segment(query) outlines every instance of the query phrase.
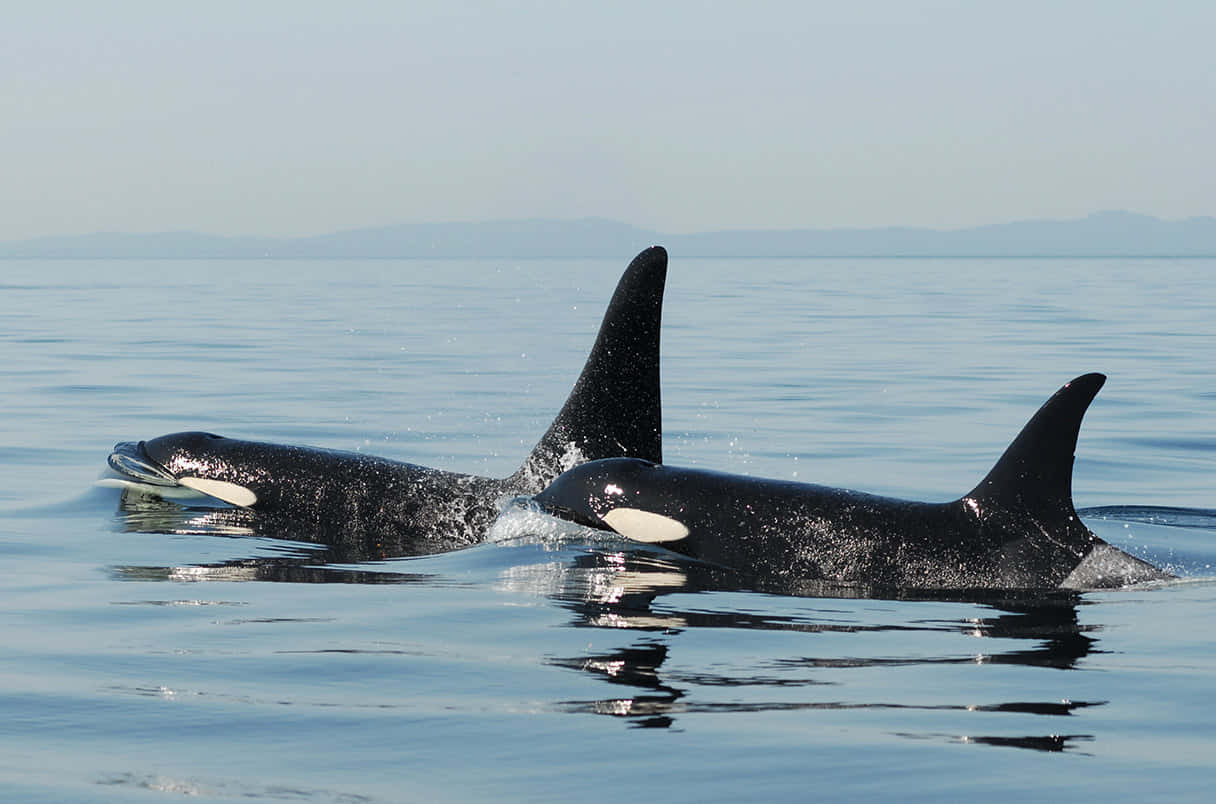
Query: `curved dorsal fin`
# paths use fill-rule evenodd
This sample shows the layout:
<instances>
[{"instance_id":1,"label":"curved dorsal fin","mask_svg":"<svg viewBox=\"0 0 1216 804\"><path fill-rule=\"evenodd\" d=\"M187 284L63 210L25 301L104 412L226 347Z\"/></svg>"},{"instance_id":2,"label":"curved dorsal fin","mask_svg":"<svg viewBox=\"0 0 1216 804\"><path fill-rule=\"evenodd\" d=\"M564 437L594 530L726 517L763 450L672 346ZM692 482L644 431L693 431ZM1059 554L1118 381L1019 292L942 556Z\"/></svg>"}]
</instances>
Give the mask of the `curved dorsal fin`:
<instances>
[{"instance_id":1,"label":"curved dorsal fin","mask_svg":"<svg viewBox=\"0 0 1216 804\"><path fill-rule=\"evenodd\" d=\"M627 267L607 308L596 340L578 380L554 422L511 480L527 493L538 493L562 472L579 462L611 457L635 457L661 463L661 407L659 373L659 351L661 312L667 265L667 251L659 245L642 251Z\"/></svg>"},{"instance_id":2,"label":"curved dorsal fin","mask_svg":"<svg viewBox=\"0 0 1216 804\"><path fill-rule=\"evenodd\" d=\"M1101 373L1090 373L1076 378L1062 387L1039 409L1009 446L989 473L966 497L976 501L994 503L1008 509L1023 509L1042 514L1058 513L1075 516L1071 492L1072 472L1076 445L1082 418L1106 379Z\"/></svg>"}]
</instances>

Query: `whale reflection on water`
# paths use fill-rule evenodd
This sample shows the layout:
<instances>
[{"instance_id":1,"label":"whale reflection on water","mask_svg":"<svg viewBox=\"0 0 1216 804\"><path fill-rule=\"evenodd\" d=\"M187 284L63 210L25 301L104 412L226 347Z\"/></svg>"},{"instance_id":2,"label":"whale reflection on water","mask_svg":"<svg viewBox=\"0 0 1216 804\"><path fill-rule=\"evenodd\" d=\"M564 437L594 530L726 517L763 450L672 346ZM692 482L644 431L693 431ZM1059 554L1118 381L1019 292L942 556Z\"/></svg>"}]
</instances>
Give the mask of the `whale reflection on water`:
<instances>
[{"instance_id":1,"label":"whale reflection on water","mask_svg":"<svg viewBox=\"0 0 1216 804\"><path fill-rule=\"evenodd\" d=\"M659 556L579 548L554 561L502 567L496 586L504 592L539 595L570 612L569 628L599 631L587 641L599 645L624 639L625 645L543 656L542 663L608 684L607 694L550 700L544 707L560 713L607 715L637 728L670 728L690 717L771 712L821 712L865 710L913 713L950 712L980 718L992 733L948 733L899 728L897 736L1053 751L1075 751L1092 736L1065 732L1053 723L1105 701L1051 698L957 701L955 693L939 690L914 703L899 685L871 698L851 689L857 676L884 667L901 674L944 665L961 667L997 664L1035 668L1073 669L1095 647L1094 627L1078 622L1076 599L1012 600L966 604L923 601L934 610L918 620L916 604L880 612L848 605L866 601L791 599L779 613L757 611L749 593L704 584L705 578ZM316 556L283 554L248 558L205 566L166 568L118 568L119 578L147 581L270 580L298 583L316 582L409 584L431 589L460 584L440 573L397 572L316 565ZM742 665L731 663L732 649L698 659L704 644L687 657L688 646L749 632L785 632L795 640L776 640L782 648ZM922 646L899 655L906 636L918 634L940 652L925 653ZM992 718L1007 718L1017 734L994 728ZM477 547L510 555L513 548ZM1037 728L1029 723L1048 718Z\"/></svg>"},{"instance_id":2,"label":"whale reflection on water","mask_svg":"<svg viewBox=\"0 0 1216 804\"><path fill-rule=\"evenodd\" d=\"M320 544L269 538L242 510L202 510L132 499L125 501L116 523L121 529L225 537L234 558L174 567L125 566L112 568L116 577L133 580L394 584L415 588L395 604L408 613L413 594L441 594L444 587L489 587L504 595L539 597L567 613L566 628L589 633L587 639L567 640L585 648L542 650L538 661L559 671L576 673L595 681L591 696L562 696L541 704L550 711L610 716L636 728L680 727L686 719L714 715L778 712L814 712L815 722L845 711L886 711L897 738L1047 751L1082 752L1094 737L1083 728L1085 711L1106 704L1101 695L1078 694L1083 674L1041 675L1036 670L1079 670L1099 649L1102 624L1081 619L1081 611L1100 616L1101 607L1083 606L1085 594L1066 590L1032 593L909 594L894 602L828 586L757 590L729 571L701 564L658 547L629 544L601 532L553 525L557 521L526 510L491 533L491 542L443 556L367 561L365 544ZM966 678L998 665L1020 675L1007 700L968 696ZM742 662L739 642L752 646ZM944 726L932 713L950 713Z\"/></svg>"},{"instance_id":3,"label":"whale reflection on water","mask_svg":"<svg viewBox=\"0 0 1216 804\"><path fill-rule=\"evenodd\" d=\"M886 617L875 619L874 608L841 598L801 599L786 613L755 611L755 600L741 599L700 566L680 566L658 555L634 552L592 551L568 561L514 568L504 573L504 586L549 597L573 613L571 627L642 631L643 637L615 649L545 659L553 666L585 673L631 692L586 700L567 700L555 704L560 711L621 717L638 728L668 728L683 717L707 714L846 710L945 711L1060 718L1106 703L1100 700L1037 700L915 703L857 699L846 692L852 673L877 668L999 664L1071 670L1094 649L1096 627L1079 623L1077 594L996 598L970 604L924 600L926 606L948 606L949 615L907 620L917 607L885 610ZM809 636L799 647L823 646L822 654L773 656L728 672L730 654L723 652L722 661L691 669L681 659L681 636L701 629L729 640L731 631L778 631ZM995 735L900 732L898 736L1050 751L1072 751L1093 737L1086 734L1062 734L1053 727L1040 734ZM936 638L961 636L973 641L971 649L935 654L891 655L888 636L903 637L919 632Z\"/></svg>"}]
</instances>

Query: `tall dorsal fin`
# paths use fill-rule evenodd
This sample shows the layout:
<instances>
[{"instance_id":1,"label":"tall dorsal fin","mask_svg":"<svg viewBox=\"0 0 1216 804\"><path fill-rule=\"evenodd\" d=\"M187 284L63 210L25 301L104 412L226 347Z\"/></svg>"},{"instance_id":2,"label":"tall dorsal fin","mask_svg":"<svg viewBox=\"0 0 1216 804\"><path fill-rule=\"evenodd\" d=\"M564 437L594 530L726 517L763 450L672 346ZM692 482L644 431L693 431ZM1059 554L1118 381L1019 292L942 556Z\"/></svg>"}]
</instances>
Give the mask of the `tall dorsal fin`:
<instances>
[{"instance_id":1,"label":"tall dorsal fin","mask_svg":"<svg viewBox=\"0 0 1216 804\"><path fill-rule=\"evenodd\" d=\"M1091 373L1076 378L1059 389L1031 418L988 474L966 497L981 503L990 502L1008 509L1022 509L1045 514L1055 512L1072 516L1076 514L1072 504L1071 484L1075 450L1082 418L1106 379L1101 373Z\"/></svg>"},{"instance_id":2,"label":"tall dorsal fin","mask_svg":"<svg viewBox=\"0 0 1216 804\"><path fill-rule=\"evenodd\" d=\"M607 308L596 340L578 380L554 422L511 480L527 493L538 493L562 472L580 461L612 457L635 457L661 463L661 408L659 370L660 322L667 267L667 251L659 245L642 251L627 267Z\"/></svg>"}]
</instances>

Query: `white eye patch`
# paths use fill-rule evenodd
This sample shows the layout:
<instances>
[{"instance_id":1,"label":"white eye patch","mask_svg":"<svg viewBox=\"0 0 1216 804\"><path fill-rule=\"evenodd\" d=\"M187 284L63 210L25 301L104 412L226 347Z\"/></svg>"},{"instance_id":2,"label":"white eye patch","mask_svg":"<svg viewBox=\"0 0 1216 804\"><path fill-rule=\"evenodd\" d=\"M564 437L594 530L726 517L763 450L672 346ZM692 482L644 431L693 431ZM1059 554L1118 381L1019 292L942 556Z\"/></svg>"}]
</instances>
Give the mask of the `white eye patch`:
<instances>
[{"instance_id":1,"label":"white eye patch","mask_svg":"<svg viewBox=\"0 0 1216 804\"><path fill-rule=\"evenodd\" d=\"M664 515L632 508L620 507L607 512L602 518L615 532L631 540L647 543L659 543L677 541L689 536L689 529L682 523Z\"/></svg>"},{"instance_id":2,"label":"white eye patch","mask_svg":"<svg viewBox=\"0 0 1216 804\"><path fill-rule=\"evenodd\" d=\"M258 501L257 495L250 489L236 484L218 480L194 477L182 477L177 480L181 485L231 504L243 507L251 506Z\"/></svg>"}]
</instances>

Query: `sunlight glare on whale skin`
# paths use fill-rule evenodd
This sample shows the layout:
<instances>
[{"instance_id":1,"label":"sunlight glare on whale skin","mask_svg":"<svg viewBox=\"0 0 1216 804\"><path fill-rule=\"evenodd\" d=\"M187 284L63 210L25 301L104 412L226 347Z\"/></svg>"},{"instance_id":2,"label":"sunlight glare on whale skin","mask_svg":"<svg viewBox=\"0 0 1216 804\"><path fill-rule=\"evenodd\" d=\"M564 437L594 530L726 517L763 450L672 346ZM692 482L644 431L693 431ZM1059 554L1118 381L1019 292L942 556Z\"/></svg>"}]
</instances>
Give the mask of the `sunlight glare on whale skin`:
<instances>
[{"instance_id":1,"label":"sunlight glare on whale skin","mask_svg":"<svg viewBox=\"0 0 1216 804\"><path fill-rule=\"evenodd\" d=\"M1170 573L1106 545L1078 519L1071 495L1071 477L1082 419L1107 377L1091 372L1063 384L1031 417L972 491L947 502L904 500L845 489L617 457L588 462L566 472L533 498L546 512L581 523L606 527L635 542L661 545L698 560L743 571L765 583L785 586L792 582L817 581L858 585L879 589L1003 589L1100 588L1172 577Z\"/></svg>"},{"instance_id":2,"label":"sunlight glare on whale skin","mask_svg":"<svg viewBox=\"0 0 1216 804\"><path fill-rule=\"evenodd\" d=\"M641 251L621 274L578 378L554 419L516 471L506 477L486 477L321 446L280 444L227 437L203 430L188 430L137 441L117 442L106 462L119 479L165 490L160 496L177 496L186 489L241 508L252 508L278 528L289 525L307 530L312 541L349 541L361 538L382 554L385 536L401 554L464 547L480 542L501 510L494 502L502 496L537 493L563 472L592 459L625 455L657 461L662 458L659 353L662 303L667 271L667 252L659 245Z\"/></svg>"}]
</instances>

